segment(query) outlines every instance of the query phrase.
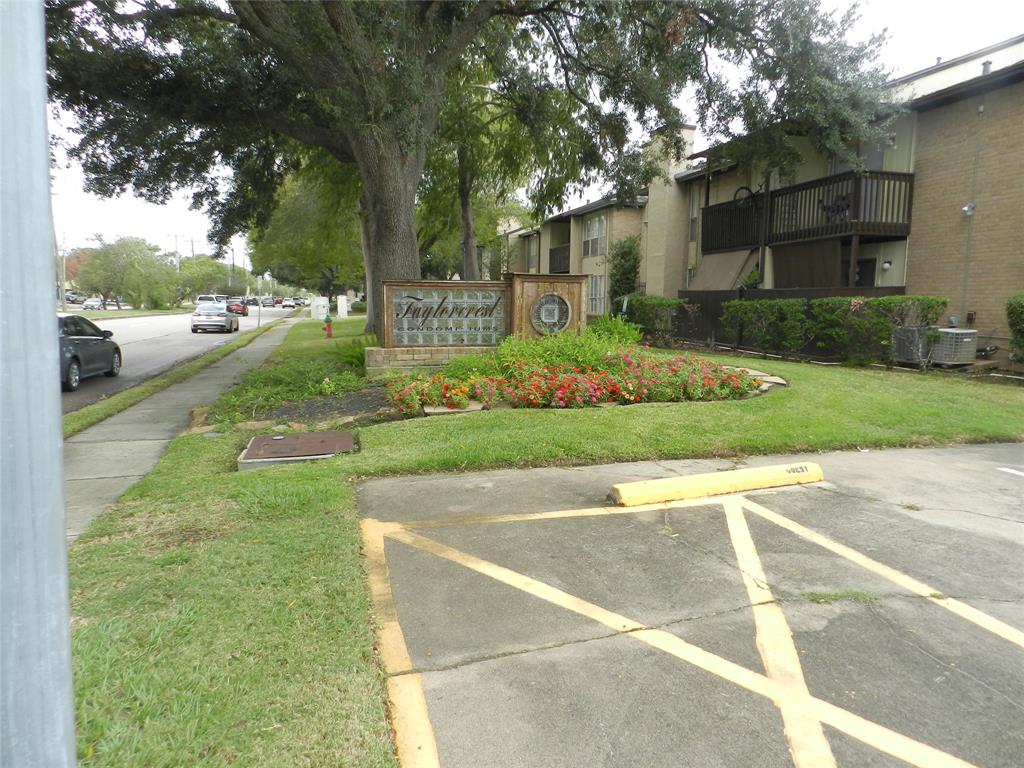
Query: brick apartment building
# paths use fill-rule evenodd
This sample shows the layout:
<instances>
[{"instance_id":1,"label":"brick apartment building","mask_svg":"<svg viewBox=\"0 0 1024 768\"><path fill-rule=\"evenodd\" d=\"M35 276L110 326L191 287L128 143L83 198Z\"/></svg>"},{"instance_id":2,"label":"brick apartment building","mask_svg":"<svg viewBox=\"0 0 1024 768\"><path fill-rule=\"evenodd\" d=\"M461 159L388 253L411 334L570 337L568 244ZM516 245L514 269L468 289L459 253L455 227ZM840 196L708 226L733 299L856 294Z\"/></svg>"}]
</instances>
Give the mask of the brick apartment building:
<instances>
[{"instance_id":1,"label":"brick apartment building","mask_svg":"<svg viewBox=\"0 0 1024 768\"><path fill-rule=\"evenodd\" d=\"M949 298L949 314L979 330L979 344L1006 348L1009 337L1004 307L1007 296L1024 290L1024 39L1022 35L890 82L908 111L897 119L889 144L859 147L865 168L859 172L809 150L791 178L770 177L767 197L760 173L742 170L727 161L707 162L707 152L697 153L666 169L668 180L652 182L646 196L624 206L607 199L550 217L539 228L508 233L513 270L588 274L592 315L608 310L606 244L627 234L641 234L643 257L640 281L647 293L674 297L684 290L734 290L757 268L761 287L776 289L857 289L939 295ZM692 147L693 128L688 126L683 138Z\"/></svg>"}]
</instances>

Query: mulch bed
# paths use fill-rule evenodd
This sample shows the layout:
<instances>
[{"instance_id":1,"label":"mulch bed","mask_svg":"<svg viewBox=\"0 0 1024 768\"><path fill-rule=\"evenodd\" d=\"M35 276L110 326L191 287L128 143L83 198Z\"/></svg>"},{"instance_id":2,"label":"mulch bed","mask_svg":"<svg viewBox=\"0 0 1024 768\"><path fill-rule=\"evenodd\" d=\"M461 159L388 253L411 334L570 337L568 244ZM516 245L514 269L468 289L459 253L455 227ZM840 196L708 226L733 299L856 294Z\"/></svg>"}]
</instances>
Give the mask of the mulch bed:
<instances>
[{"instance_id":1,"label":"mulch bed","mask_svg":"<svg viewBox=\"0 0 1024 768\"><path fill-rule=\"evenodd\" d=\"M339 396L322 396L299 402L286 403L265 413L261 418L285 422L312 423L351 418L353 424L363 424L402 418L391 410L384 386L373 386L360 390L346 393Z\"/></svg>"}]
</instances>

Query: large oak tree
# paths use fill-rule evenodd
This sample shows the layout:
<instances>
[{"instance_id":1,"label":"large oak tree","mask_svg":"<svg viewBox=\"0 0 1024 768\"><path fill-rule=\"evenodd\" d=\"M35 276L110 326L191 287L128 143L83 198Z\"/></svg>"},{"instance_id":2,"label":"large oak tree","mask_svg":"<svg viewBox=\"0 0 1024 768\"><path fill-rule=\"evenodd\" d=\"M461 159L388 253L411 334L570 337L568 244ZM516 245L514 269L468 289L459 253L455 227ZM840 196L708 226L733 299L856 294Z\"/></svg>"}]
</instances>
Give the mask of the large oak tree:
<instances>
[{"instance_id":1,"label":"large oak tree","mask_svg":"<svg viewBox=\"0 0 1024 768\"><path fill-rule=\"evenodd\" d=\"M218 240L267 222L278 183L294 165L296 146L316 147L357 168L361 183L360 222L369 297L380 297L380 280L420 276L414 212L418 185L449 80L467 60L485 60L496 78L492 87L534 137L540 165L530 187L537 200L558 200L570 169L581 184L607 173L625 187L653 171L631 138L636 126L675 137L683 118L674 102L684 86L695 85L699 117L722 133L757 131L759 146L779 163L793 162L786 136L802 132L827 151L842 152L876 127L883 77L870 63L879 41L853 46L844 40L852 17L828 18L816 0L704 0L697 2L514 0L374 2L283 2L279 0L47 0L50 85L53 99L76 116L82 138L72 152L82 161L91 191L111 195L130 190L159 202L177 188L193 187L195 204L209 208ZM734 83L712 70L715 60L739 66L745 74ZM373 304L374 325L379 325L380 303Z\"/></svg>"}]
</instances>

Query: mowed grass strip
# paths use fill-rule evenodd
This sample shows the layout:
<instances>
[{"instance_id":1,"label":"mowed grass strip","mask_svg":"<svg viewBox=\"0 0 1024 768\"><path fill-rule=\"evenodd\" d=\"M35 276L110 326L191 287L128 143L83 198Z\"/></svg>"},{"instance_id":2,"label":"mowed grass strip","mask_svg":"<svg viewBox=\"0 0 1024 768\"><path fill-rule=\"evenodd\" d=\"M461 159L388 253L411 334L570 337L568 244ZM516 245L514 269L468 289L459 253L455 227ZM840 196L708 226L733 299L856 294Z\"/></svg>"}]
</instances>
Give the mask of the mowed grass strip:
<instances>
[{"instance_id":1,"label":"mowed grass strip","mask_svg":"<svg viewBox=\"0 0 1024 768\"><path fill-rule=\"evenodd\" d=\"M317 463L238 473L233 464L251 434L231 429L218 439L189 434L175 440L155 470L94 523L70 550L75 675L80 757L82 766L269 766L292 765L395 766L382 677L375 658L351 480L370 475L698 456L714 456L1024 438L1024 391L933 376L758 362L792 383L763 397L740 401L643 405L566 411L509 410L395 422L361 429L362 452ZM297 323L264 370L338 354L338 344L321 338L317 322ZM335 334L358 336L362 321L335 325Z\"/></svg>"},{"instance_id":2,"label":"mowed grass strip","mask_svg":"<svg viewBox=\"0 0 1024 768\"><path fill-rule=\"evenodd\" d=\"M92 320L101 319L110 319L164 315L185 314L193 311L194 307L179 307L162 310L131 309L119 310L115 309L97 310L81 310L79 305L67 304L67 310L57 310L63 314L75 314Z\"/></svg>"}]
</instances>

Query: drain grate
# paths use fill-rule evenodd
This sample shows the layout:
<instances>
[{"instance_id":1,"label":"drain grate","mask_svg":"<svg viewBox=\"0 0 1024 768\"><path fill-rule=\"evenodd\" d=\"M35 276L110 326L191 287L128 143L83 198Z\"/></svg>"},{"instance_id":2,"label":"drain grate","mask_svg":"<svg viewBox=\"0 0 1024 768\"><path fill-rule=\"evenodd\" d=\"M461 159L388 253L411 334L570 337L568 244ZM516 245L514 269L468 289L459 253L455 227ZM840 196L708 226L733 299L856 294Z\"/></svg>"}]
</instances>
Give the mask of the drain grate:
<instances>
[{"instance_id":1,"label":"drain grate","mask_svg":"<svg viewBox=\"0 0 1024 768\"><path fill-rule=\"evenodd\" d=\"M266 465L280 461L297 460L306 460L355 451L356 446L354 433L346 431L330 431L326 432L305 433L286 435L263 435L253 437L246 449L239 458L240 466L244 462L253 462Z\"/></svg>"}]
</instances>

